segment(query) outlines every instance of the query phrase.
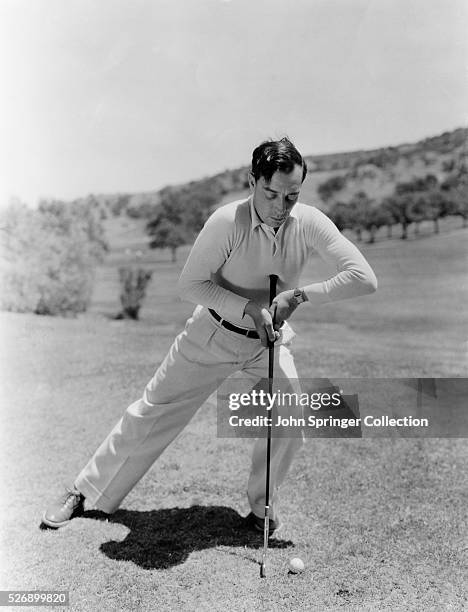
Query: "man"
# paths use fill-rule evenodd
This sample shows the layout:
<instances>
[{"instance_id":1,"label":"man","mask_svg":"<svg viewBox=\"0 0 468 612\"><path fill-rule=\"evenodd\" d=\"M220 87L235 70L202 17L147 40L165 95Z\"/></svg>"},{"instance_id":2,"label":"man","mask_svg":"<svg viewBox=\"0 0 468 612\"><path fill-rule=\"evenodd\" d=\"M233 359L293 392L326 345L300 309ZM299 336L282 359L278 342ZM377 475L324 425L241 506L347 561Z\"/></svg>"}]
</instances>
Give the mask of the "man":
<instances>
[{"instance_id":1,"label":"man","mask_svg":"<svg viewBox=\"0 0 468 612\"><path fill-rule=\"evenodd\" d=\"M164 360L144 390L142 398L130 405L122 417L78 476L70 489L45 511L42 522L57 529L83 512L85 497L88 504L111 514L163 451L182 430L221 381L238 371L254 386L268 372L268 341L276 341L275 359L276 373L293 388L297 374L293 358L287 346L294 334L286 321L299 305L312 309L329 302L374 292L377 286L375 275L358 249L340 233L330 219L317 209L297 202L307 171L306 162L288 138L261 143L254 151L249 179L251 194L249 198L220 207L209 218L194 244L179 280L180 296L198 305L183 332L178 335ZM282 437L272 439L270 483L270 533L278 526L278 490L303 439ZM262 438L254 443L247 494L250 507L249 524L262 531L265 500L265 454L266 440ZM313 251L335 266L338 272L332 278L300 287L300 274ZM274 328L269 303L269 274L278 275L278 292L273 306L276 310Z\"/></svg>"}]
</instances>

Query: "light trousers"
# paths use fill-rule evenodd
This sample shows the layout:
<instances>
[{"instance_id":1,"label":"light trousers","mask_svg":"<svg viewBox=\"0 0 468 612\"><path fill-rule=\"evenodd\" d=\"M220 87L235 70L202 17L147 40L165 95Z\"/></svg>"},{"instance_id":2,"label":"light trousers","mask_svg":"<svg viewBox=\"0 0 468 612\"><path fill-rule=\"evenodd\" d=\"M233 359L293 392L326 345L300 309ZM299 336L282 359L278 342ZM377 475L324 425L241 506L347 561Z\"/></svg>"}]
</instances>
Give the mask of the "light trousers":
<instances>
[{"instance_id":1,"label":"light trousers","mask_svg":"<svg viewBox=\"0 0 468 612\"><path fill-rule=\"evenodd\" d=\"M75 485L85 496L90 505L107 513L112 513L165 449L186 426L199 408L226 378L237 372L241 372L242 378L251 381L250 390L262 379L268 378L268 349L263 348L258 339L251 339L223 328L203 307L197 307L182 331L175 339L166 357L144 390L142 398L132 403L75 480ZM289 438L272 438L270 473L270 516L277 519L276 508L279 487L283 482L296 452L302 445L303 437ZM259 438L253 443L252 462L247 488L248 500L252 511L259 517L264 516L266 465L266 438ZM286 329L275 345L275 377L281 378L281 391L297 391L297 374L292 355L287 347L287 332L292 330L286 323Z\"/></svg>"}]
</instances>

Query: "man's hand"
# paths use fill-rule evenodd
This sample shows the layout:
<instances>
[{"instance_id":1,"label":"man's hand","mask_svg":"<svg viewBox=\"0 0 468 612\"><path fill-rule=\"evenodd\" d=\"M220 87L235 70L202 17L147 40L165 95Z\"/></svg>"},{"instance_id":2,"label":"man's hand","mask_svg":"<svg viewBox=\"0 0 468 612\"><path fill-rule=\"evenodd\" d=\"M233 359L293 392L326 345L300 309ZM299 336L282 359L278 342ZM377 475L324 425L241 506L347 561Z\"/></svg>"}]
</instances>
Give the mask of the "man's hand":
<instances>
[{"instance_id":1,"label":"man's hand","mask_svg":"<svg viewBox=\"0 0 468 612\"><path fill-rule=\"evenodd\" d=\"M275 330L277 330L291 315L297 307L298 303L294 297L294 290L287 290L280 293L274 298L270 311L272 316L275 308L276 308L275 321Z\"/></svg>"},{"instance_id":2,"label":"man's hand","mask_svg":"<svg viewBox=\"0 0 468 612\"><path fill-rule=\"evenodd\" d=\"M275 342L280 336L279 332L273 329L273 322L272 318L273 310L271 312L266 308L261 308L258 304L253 301L249 301L246 306L244 312L253 319L257 332L264 347L268 347L268 342Z\"/></svg>"}]
</instances>

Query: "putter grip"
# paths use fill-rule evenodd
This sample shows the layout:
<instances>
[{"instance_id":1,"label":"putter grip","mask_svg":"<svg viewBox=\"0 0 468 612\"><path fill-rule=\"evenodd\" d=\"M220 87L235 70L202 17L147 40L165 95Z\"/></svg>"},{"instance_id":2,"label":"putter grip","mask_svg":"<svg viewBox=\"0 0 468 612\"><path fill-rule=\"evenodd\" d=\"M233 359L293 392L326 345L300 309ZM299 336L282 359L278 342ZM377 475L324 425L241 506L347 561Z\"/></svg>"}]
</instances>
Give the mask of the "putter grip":
<instances>
[{"instance_id":1,"label":"putter grip","mask_svg":"<svg viewBox=\"0 0 468 612\"><path fill-rule=\"evenodd\" d=\"M277 286L278 276L273 274L269 276L270 280L269 302L270 307L273 301L276 296Z\"/></svg>"}]
</instances>

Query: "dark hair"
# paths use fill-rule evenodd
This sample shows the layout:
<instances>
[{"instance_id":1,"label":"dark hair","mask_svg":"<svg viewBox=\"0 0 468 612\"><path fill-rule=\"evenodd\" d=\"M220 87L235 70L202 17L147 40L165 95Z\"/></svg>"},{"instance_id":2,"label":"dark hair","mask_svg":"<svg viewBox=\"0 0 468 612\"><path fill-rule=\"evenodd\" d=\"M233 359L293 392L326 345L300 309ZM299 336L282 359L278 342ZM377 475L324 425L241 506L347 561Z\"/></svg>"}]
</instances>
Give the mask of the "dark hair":
<instances>
[{"instance_id":1,"label":"dark hair","mask_svg":"<svg viewBox=\"0 0 468 612\"><path fill-rule=\"evenodd\" d=\"M269 183L275 171L280 171L288 174L293 171L296 164L303 168L302 182L305 178L307 173L307 166L305 161L302 156L291 141L286 136L278 141L271 140L263 142L253 150L251 171L256 181L262 176Z\"/></svg>"}]
</instances>

